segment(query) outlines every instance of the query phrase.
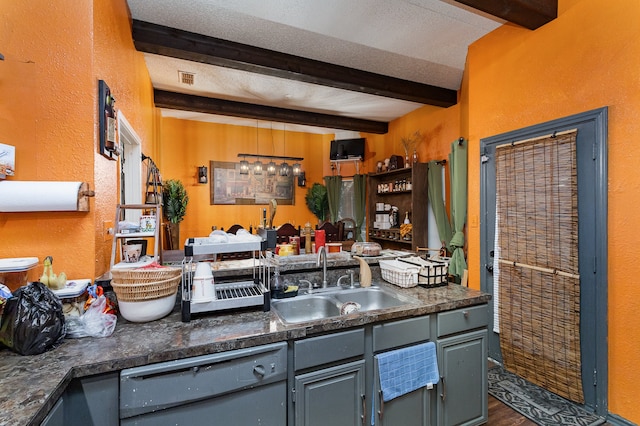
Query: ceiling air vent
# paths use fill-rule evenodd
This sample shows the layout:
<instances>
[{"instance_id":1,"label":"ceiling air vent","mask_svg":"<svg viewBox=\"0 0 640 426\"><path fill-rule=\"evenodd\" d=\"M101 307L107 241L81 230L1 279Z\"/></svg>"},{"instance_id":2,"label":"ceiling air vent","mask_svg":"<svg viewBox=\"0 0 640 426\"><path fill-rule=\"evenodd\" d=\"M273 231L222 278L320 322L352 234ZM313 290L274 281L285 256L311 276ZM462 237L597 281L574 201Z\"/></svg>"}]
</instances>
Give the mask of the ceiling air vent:
<instances>
[{"instance_id":1,"label":"ceiling air vent","mask_svg":"<svg viewBox=\"0 0 640 426\"><path fill-rule=\"evenodd\" d=\"M193 73L182 71L178 71L179 75L179 79L180 83L189 85L193 85L194 83L195 78L195 74Z\"/></svg>"}]
</instances>

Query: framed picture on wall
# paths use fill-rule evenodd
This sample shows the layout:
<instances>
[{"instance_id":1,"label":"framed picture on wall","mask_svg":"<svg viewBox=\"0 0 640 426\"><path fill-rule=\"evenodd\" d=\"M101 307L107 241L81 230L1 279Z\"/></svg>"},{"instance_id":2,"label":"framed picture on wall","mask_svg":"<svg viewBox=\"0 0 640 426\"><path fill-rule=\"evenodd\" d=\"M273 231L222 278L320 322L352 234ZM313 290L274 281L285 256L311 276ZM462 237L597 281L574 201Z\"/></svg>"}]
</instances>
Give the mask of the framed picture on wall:
<instances>
[{"instance_id":1,"label":"framed picture on wall","mask_svg":"<svg viewBox=\"0 0 640 426\"><path fill-rule=\"evenodd\" d=\"M210 170L212 170L212 176L210 188L210 204L245 205L257 205L268 204L271 199L275 199L279 205L293 205L295 193L294 186L294 176L282 176L278 174L269 177L264 170L261 175L254 175L251 171L247 174L240 174L240 168L239 163L210 161Z\"/></svg>"}]
</instances>

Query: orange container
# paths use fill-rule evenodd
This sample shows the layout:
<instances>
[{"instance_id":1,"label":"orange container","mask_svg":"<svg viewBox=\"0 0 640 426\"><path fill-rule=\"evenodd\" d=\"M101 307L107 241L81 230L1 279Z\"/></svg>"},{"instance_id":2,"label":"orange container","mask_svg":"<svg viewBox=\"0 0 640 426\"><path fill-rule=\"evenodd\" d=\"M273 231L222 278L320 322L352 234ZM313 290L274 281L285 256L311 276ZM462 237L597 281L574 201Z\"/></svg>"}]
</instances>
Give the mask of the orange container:
<instances>
[{"instance_id":1,"label":"orange container","mask_svg":"<svg viewBox=\"0 0 640 426\"><path fill-rule=\"evenodd\" d=\"M327 249L328 253L338 253L342 251L342 243L338 242L330 242L325 244Z\"/></svg>"}]
</instances>

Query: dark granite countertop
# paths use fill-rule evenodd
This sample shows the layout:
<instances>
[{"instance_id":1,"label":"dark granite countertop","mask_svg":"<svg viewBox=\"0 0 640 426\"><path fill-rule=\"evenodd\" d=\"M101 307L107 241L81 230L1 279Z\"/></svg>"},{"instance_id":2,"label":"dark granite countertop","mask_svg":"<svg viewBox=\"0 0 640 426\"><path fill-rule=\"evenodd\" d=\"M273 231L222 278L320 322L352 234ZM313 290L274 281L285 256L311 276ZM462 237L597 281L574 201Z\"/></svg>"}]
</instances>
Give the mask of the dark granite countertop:
<instances>
[{"instance_id":1,"label":"dark granite countertop","mask_svg":"<svg viewBox=\"0 0 640 426\"><path fill-rule=\"evenodd\" d=\"M181 322L179 309L175 309L170 315L160 320L146 323L132 323L120 318L114 333L108 338L65 339L60 346L43 354L32 356L22 356L5 349L0 350L0 425L37 425L41 422L73 378L118 371L125 368L300 338L314 334L388 320L422 315L485 303L490 300L490 295L454 284L442 287L427 289L417 287L406 289L383 283L390 286L395 290L418 299L420 303L376 311L355 313L346 316L290 325L283 323L275 312L250 311L226 313L212 313L194 317L189 323Z\"/></svg>"}]
</instances>

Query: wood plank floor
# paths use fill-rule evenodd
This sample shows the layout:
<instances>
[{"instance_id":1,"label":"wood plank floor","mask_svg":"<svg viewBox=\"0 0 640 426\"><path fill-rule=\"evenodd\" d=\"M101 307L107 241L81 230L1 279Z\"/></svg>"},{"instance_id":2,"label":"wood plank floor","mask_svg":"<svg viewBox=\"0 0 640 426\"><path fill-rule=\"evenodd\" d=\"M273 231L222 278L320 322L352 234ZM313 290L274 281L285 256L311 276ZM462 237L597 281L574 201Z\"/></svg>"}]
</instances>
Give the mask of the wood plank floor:
<instances>
[{"instance_id":1,"label":"wood plank floor","mask_svg":"<svg viewBox=\"0 0 640 426\"><path fill-rule=\"evenodd\" d=\"M485 424L492 426L536 426L536 424L508 406L489 394L488 401L488 422Z\"/></svg>"},{"instance_id":2,"label":"wood plank floor","mask_svg":"<svg viewBox=\"0 0 640 426\"><path fill-rule=\"evenodd\" d=\"M536 426L537 424L527 418L492 396L488 395L488 420L486 424L488 426ZM609 422L605 422L601 426L612 426Z\"/></svg>"}]
</instances>

